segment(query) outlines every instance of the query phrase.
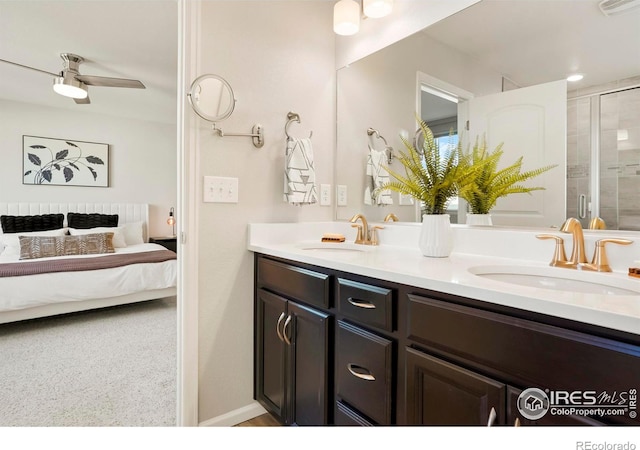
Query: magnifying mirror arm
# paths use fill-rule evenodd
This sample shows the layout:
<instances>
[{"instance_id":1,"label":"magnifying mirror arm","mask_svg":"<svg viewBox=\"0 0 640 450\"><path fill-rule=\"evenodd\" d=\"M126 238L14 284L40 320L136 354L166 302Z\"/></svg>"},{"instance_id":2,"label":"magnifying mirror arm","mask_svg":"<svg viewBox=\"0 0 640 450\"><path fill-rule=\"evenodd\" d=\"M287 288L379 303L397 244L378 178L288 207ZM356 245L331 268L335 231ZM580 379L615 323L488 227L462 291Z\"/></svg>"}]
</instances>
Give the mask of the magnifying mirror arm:
<instances>
[{"instance_id":1,"label":"magnifying mirror arm","mask_svg":"<svg viewBox=\"0 0 640 450\"><path fill-rule=\"evenodd\" d=\"M252 137L253 145L257 148L263 147L264 143L264 130L261 124L255 124L252 129L252 133L225 133L222 129L217 127L216 123L213 123L212 128L213 132L217 134L221 137L229 136L240 137Z\"/></svg>"}]
</instances>

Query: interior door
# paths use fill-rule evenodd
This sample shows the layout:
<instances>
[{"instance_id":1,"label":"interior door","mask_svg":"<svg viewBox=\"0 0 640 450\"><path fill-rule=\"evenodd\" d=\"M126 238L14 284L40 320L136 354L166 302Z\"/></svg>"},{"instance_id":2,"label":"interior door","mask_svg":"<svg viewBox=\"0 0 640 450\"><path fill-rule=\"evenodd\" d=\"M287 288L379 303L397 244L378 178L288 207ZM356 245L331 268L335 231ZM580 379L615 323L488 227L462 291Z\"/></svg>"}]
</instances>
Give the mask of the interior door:
<instances>
[{"instance_id":1,"label":"interior door","mask_svg":"<svg viewBox=\"0 0 640 450\"><path fill-rule=\"evenodd\" d=\"M561 226L566 217L566 144L567 86L565 80L543 84L470 99L467 103L469 124L467 134L472 146L476 138L486 136L488 149L493 151L498 144L503 143L504 152L501 161L503 167L512 164L522 155L524 171L555 164L557 167L524 183L525 186L545 186L545 191L535 191L530 194L515 194L499 199L491 213L493 225L536 226Z\"/></svg>"}]
</instances>

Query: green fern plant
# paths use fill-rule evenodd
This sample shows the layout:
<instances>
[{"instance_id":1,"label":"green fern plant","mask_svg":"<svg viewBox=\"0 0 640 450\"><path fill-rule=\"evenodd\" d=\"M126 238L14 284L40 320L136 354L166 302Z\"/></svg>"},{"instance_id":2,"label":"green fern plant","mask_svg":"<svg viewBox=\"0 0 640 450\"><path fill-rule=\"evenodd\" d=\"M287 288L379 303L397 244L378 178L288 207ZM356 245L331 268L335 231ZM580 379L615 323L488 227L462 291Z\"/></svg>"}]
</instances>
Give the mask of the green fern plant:
<instances>
[{"instance_id":1,"label":"green fern plant","mask_svg":"<svg viewBox=\"0 0 640 450\"><path fill-rule=\"evenodd\" d=\"M481 142L477 139L471 152L467 154L470 158L462 159L463 163L475 168L471 182L460 185L458 195L468 202L470 214L488 214L495 205L498 199L516 193L530 193L537 190L545 190L544 186L526 187L520 183L535 177L556 167L556 165L549 165L537 169L521 172L523 157L518 158L514 163L502 169L497 169L503 153L503 143L499 144L492 152L487 150L486 140L484 137Z\"/></svg>"},{"instance_id":2,"label":"green fern plant","mask_svg":"<svg viewBox=\"0 0 640 450\"><path fill-rule=\"evenodd\" d=\"M458 195L458 190L473 180L473 174L478 169L470 163L471 156L462 152L460 144L454 150L446 154L440 149L435 140L432 132L424 121L417 117L424 139L422 149L419 150L405 138L400 136L407 152L400 151L397 158L404 168L404 174L399 173L386 166L386 170L393 179L376 190L377 193L384 190L391 190L405 195L409 195L421 202L423 206L422 214L445 214L447 204L450 199Z\"/></svg>"}]
</instances>

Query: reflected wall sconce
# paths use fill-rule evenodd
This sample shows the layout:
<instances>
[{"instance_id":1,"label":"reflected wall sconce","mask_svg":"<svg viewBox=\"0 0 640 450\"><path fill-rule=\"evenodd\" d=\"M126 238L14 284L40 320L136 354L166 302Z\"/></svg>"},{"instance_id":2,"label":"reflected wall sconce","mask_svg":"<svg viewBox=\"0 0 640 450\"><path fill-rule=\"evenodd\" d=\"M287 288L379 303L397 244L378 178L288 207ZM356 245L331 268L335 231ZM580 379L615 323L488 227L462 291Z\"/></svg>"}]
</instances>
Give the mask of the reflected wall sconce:
<instances>
[{"instance_id":1,"label":"reflected wall sconce","mask_svg":"<svg viewBox=\"0 0 640 450\"><path fill-rule=\"evenodd\" d=\"M393 0L362 0L362 4L354 0L339 0L334 6L334 33L347 36L356 34L359 30L361 17L379 18L384 17L392 12L393 4Z\"/></svg>"},{"instance_id":2,"label":"reflected wall sconce","mask_svg":"<svg viewBox=\"0 0 640 450\"><path fill-rule=\"evenodd\" d=\"M172 227L172 236L176 237L176 221L174 213L174 209L172 206L170 209L169 216L166 223Z\"/></svg>"}]
</instances>

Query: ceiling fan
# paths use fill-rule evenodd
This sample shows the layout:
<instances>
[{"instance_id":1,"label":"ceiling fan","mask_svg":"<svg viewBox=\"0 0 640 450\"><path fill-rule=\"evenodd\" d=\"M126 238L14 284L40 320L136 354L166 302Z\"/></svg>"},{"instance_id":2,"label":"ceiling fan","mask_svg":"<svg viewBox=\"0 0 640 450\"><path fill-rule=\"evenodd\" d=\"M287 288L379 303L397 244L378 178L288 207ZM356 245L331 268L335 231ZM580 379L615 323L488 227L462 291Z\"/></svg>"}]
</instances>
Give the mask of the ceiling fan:
<instances>
[{"instance_id":1,"label":"ceiling fan","mask_svg":"<svg viewBox=\"0 0 640 450\"><path fill-rule=\"evenodd\" d=\"M29 69L53 76L53 88L56 93L64 96L73 98L77 104L89 104L90 100L88 96L88 86L116 87L145 89L144 84L138 80L87 75L83 75L79 73L79 65L85 60L82 57L71 53L61 53L60 55L63 61L63 70L59 73L54 73L2 59L0 61L20 67Z\"/></svg>"}]
</instances>

